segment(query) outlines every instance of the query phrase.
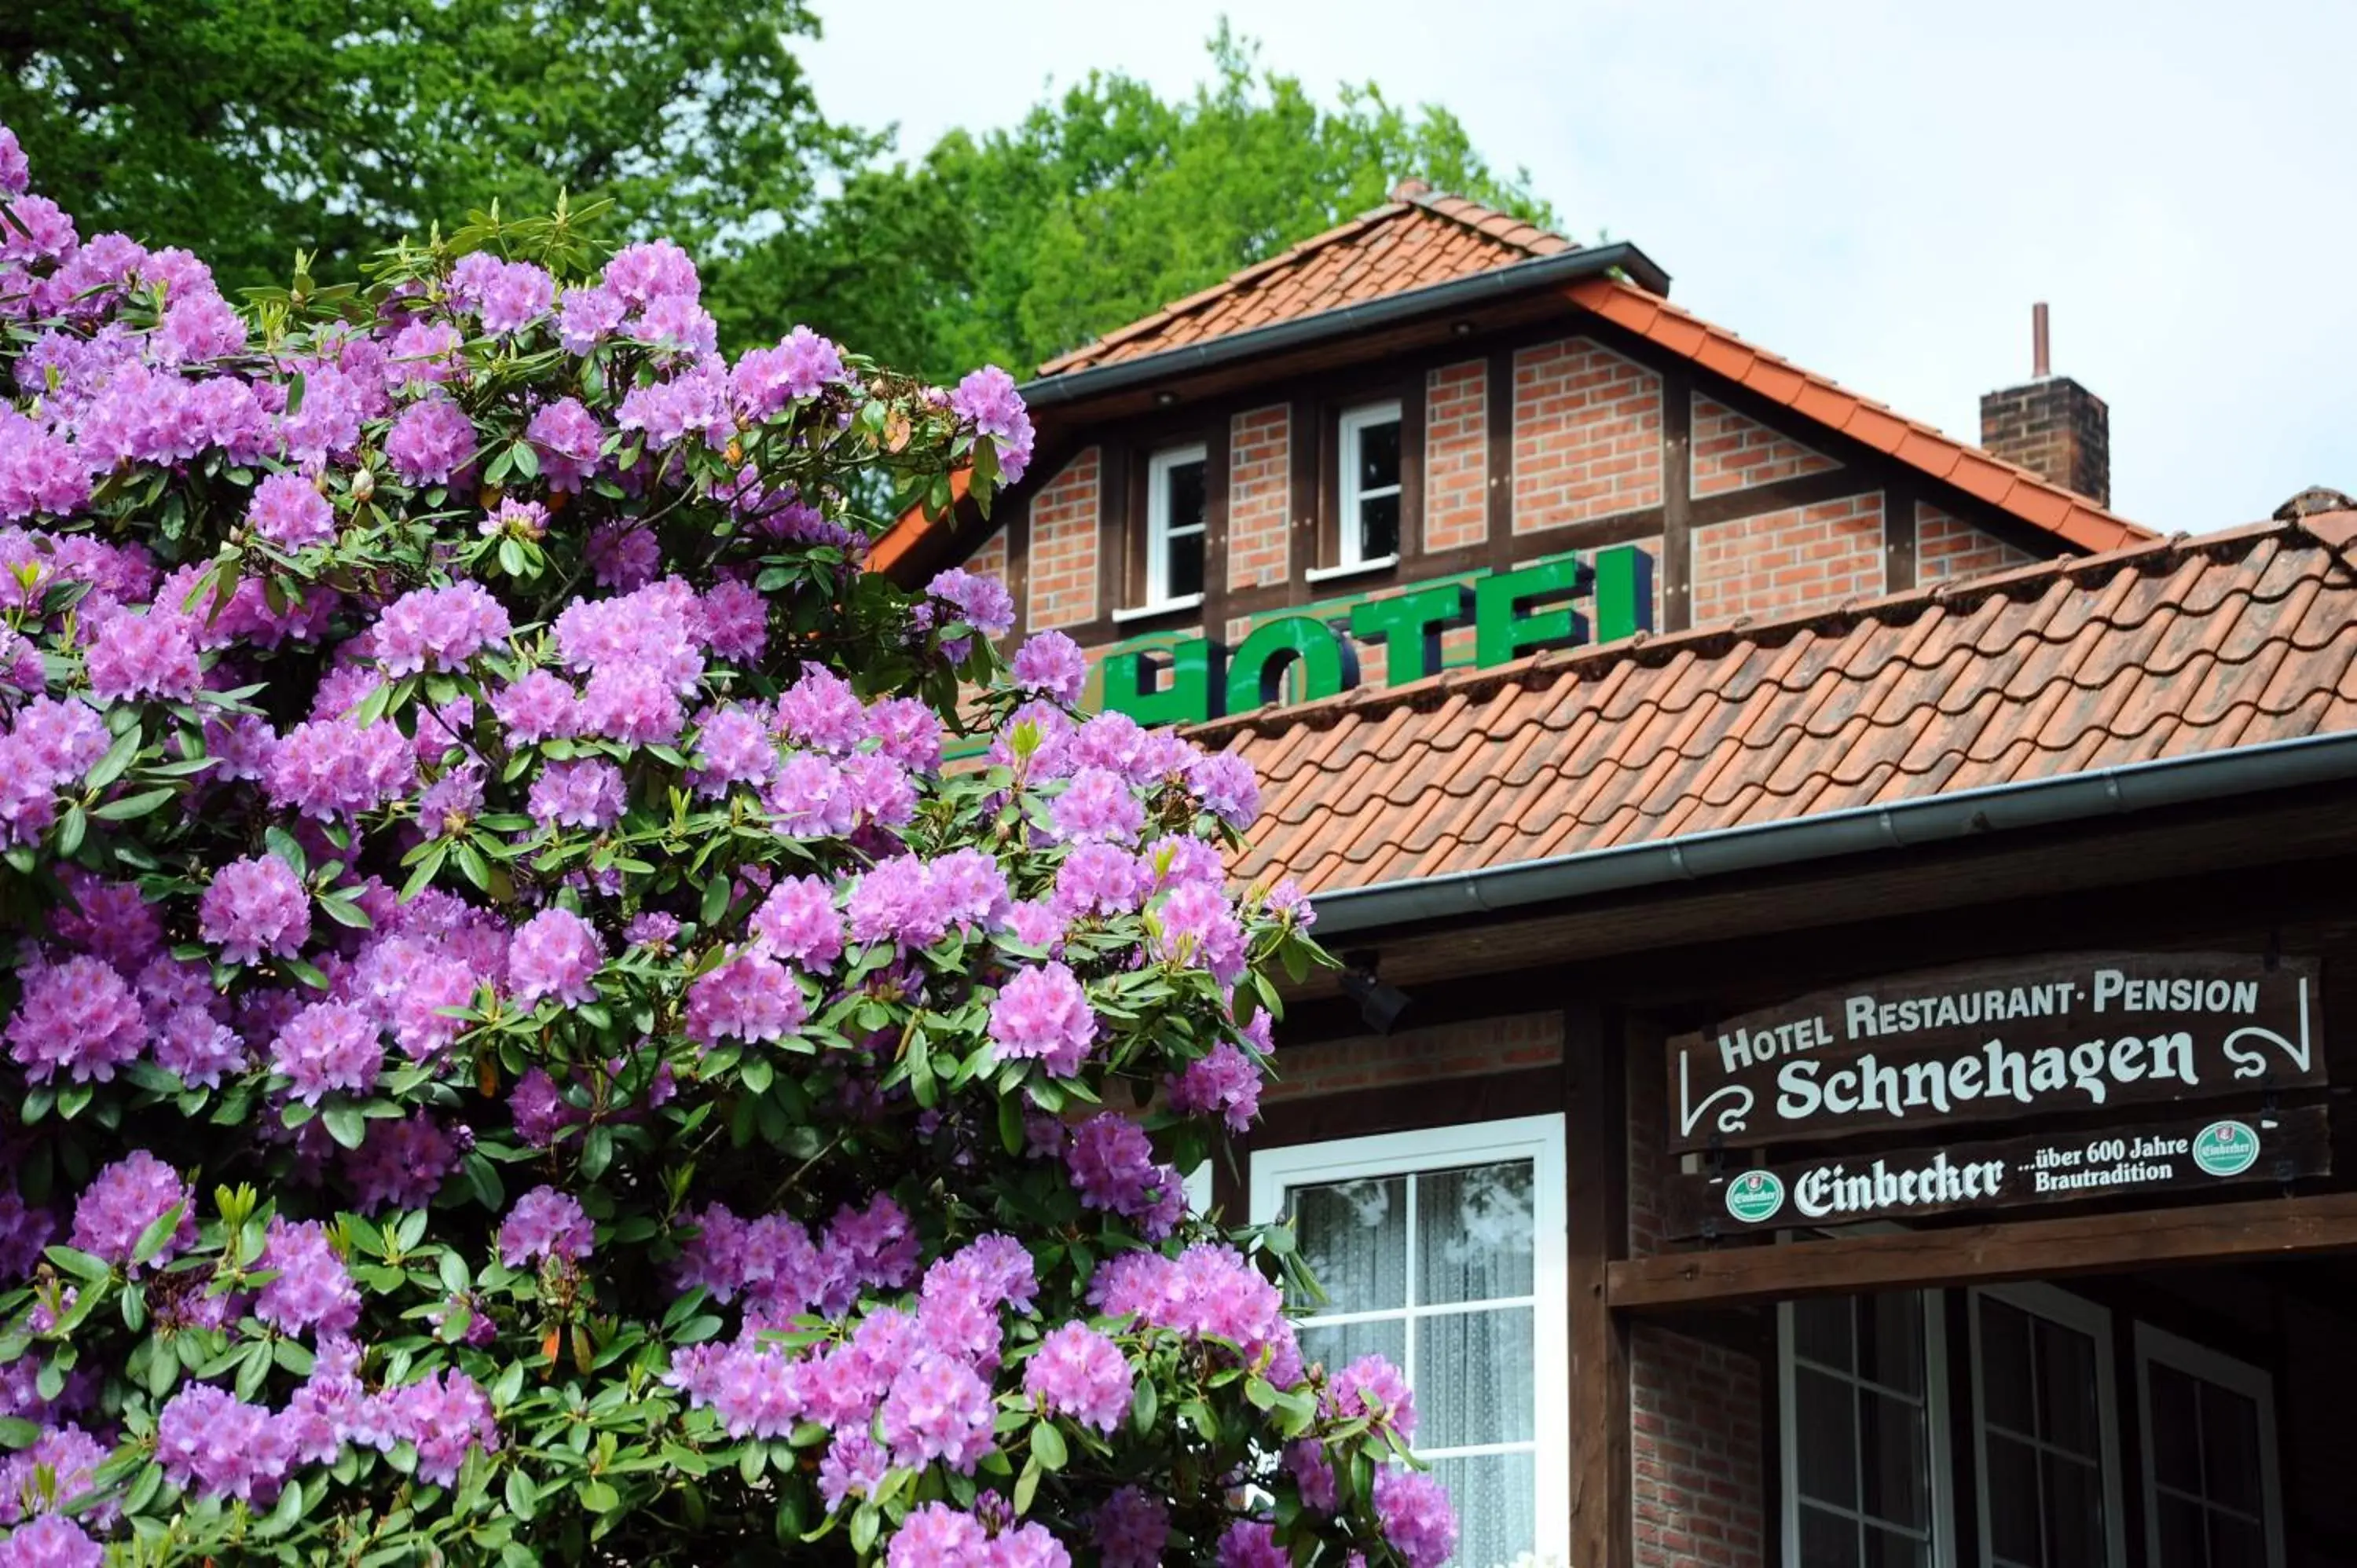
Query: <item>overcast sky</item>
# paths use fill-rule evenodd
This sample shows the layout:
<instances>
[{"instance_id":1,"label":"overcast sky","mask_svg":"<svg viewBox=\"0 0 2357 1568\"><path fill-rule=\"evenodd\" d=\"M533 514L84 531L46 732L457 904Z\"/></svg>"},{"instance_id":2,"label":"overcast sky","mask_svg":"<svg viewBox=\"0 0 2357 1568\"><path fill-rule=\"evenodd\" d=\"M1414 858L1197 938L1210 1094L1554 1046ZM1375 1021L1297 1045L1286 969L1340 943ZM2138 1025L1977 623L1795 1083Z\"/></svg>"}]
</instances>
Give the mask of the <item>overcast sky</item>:
<instances>
[{"instance_id":1,"label":"overcast sky","mask_svg":"<svg viewBox=\"0 0 2357 1568\"><path fill-rule=\"evenodd\" d=\"M2357 123L2349 107L2348 70L2357 57L2357 3L1834 4L1441 0L997 0L985 7L934 0L815 0L828 36L804 51L828 113L868 124L897 118L911 155L952 125L997 126L1092 67L1120 69L1179 93L1205 71L1203 43L1222 12L1265 46L1264 59L1329 97L1338 81L1372 80L1395 100L1450 107L1494 166L1525 166L1575 238L1632 240L1674 275L1673 297L1690 310L1914 417L1976 440L1978 393L2029 378L2030 302L2051 302L2055 364L2110 403L2115 508L2157 528L2203 531L2258 518L2311 482L2357 492Z\"/></svg>"}]
</instances>

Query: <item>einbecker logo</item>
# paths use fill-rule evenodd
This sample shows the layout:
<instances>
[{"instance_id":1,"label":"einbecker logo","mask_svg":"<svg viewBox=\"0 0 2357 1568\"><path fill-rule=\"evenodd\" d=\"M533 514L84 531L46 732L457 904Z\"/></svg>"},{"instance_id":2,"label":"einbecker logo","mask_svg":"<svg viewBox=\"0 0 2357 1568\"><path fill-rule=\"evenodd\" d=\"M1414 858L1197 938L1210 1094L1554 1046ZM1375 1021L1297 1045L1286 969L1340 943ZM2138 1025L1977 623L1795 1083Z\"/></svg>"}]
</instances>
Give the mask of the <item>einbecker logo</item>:
<instances>
[{"instance_id":1,"label":"einbecker logo","mask_svg":"<svg viewBox=\"0 0 2357 1568\"><path fill-rule=\"evenodd\" d=\"M1784 1204L1785 1187L1778 1176L1765 1170L1754 1170L1741 1175L1729 1183L1726 1201L1729 1214L1744 1224L1757 1224L1775 1215Z\"/></svg>"},{"instance_id":2,"label":"einbecker logo","mask_svg":"<svg viewBox=\"0 0 2357 1568\"><path fill-rule=\"evenodd\" d=\"M2237 1176L2249 1169L2259 1155L2260 1139L2249 1125L2234 1121L2220 1121L2205 1128L2195 1142L2192 1152L2195 1164L2206 1175L2220 1177Z\"/></svg>"}]
</instances>

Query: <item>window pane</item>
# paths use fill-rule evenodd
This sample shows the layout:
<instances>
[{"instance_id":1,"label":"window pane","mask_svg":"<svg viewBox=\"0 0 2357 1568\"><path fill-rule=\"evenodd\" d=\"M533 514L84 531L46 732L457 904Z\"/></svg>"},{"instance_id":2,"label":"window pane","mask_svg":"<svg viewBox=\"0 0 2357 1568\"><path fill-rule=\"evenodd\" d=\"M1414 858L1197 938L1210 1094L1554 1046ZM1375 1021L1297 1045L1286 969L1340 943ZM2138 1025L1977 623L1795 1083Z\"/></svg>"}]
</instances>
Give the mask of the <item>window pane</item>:
<instances>
[{"instance_id":1,"label":"window pane","mask_svg":"<svg viewBox=\"0 0 2357 1568\"><path fill-rule=\"evenodd\" d=\"M1369 1354L1380 1354L1395 1366L1405 1368L1406 1360L1406 1325L1397 1318L1324 1326L1305 1326L1297 1332L1300 1349L1306 1363L1321 1363L1335 1371ZM1423 1391L1418 1390L1418 1405L1423 1406Z\"/></svg>"},{"instance_id":2,"label":"window pane","mask_svg":"<svg viewBox=\"0 0 2357 1568\"><path fill-rule=\"evenodd\" d=\"M1315 1312L1337 1314L1402 1308L1406 1305L1406 1177L1385 1177L1297 1188L1290 1194L1300 1252L1329 1300Z\"/></svg>"},{"instance_id":3,"label":"window pane","mask_svg":"<svg viewBox=\"0 0 2357 1568\"><path fill-rule=\"evenodd\" d=\"M2163 1493L2158 1499L2158 1537L2157 1557L2161 1568L2206 1568L2207 1553L2205 1548L2206 1527L2202 1509L2193 1502Z\"/></svg>"},{"instance_id":4,"label":"window pane","mask_svg":"<svg viewBox=\"0 0 2357 1568\"><path fill-rule=\"evenodd\" d=\"M1893 1293L1864 1298L1859 1302L1857 1366L1860 1378L1909 1393L1920 1393L1922 1387L1922 1337L1924 1311L1920 1298L1910 1293Z\"/></svg>"},{"instance_id":5,"label":"window pane","mask_svg":"<svg viewBox=\"0 0 2357 1568\"><path fill-rule=\"evenodd\" d=\"M1360 503L1360 559L1364 562L1397 554L1399 542L1400 495L1395 491L1391 494L1361 499Z\"/></svg>"},{"instance_id":6,"label":"window pane","mask_svg":"<svg viewBox=\"0 0 2357 1568\"><path fill-rule=\"evenodd\" d=\"M1859 1568L1861 1562L1858 1525L1846 1517L1828 1513L1803 1505L1799 1511L1801 1568Z\"/></svg>"},{"instance_id":7,"label":"window pane","mask_svg":"<svg viewBox=\"0 0 2357 1568\"><path fill-rule=\"evenodd\" d=\"M1535 1455L1525 1453L1438 1460L1433 1463L1433 1473L1448 1489L1459 1526L1458 1549L1449 1561L1452 1568L1505 1568L1522 1554L1534 1551L1536 1529Z\"/></svg>"},{"instance_id":8,"label":"window pane","mask_svg":"<svg viewBox=\"0 0 2357 1568\"><path fill-rule=\"evenodd\" d=\"M1920 1408L1894 1396L1862 1389L1858 1395L1859 1424L1857 1444L1866 1460L1860 1476L1864 1495L1860 1511L1878 1519L1917 1529L1930 1528L1930 1508L1923 1415Z\"/></svg>"},{"instance_id":9,"label":"window pane","mask_svg":"<svg viewBox=\"0 0 2357 1568\"><path fill-rule=\"evenodd\" d=\"M2047 1548L2044 1568L2103 1568L2108 1563L2100 1466L2049 1453L2041 1458L2041 1483Z\"/></svg>"},{"instance_id":10,"label":"window pane","mask_svg":"<svg viewBox=\"0 0 2357 1568\"><path fill-rule=\"evenodd\" d=\"M1419 1274L1417 1298L1420 1305L1523 1296L1534 1293L1534 1170L1530 1161L1515 1161L1419 1176L1417 1193Z\"/></svg>"},{"instance_id":11,"label":"window pane","mask_svg":"<svg viewBox=\"0 0 2357 1568\"><path fill-rule=\"evenodd\" d=\"M1857 1461L1855 1392L1851 1385L1805 1366L1794 1369L1794 1428L1800 1496L1846 1508L1857 1508Z\"/></svg>"},{"instance_id":12,"label":"window pane","mask_svg":"<svg viewBox=\"0 0 2357 1568\"><path fill-rule=\"evenodd\" d=\"M2210 1568L2266 1568L2266 1541L2262 1528L2255 1522L2212 1511L2209 1517L2210 1544Z\"/></svg>"},{"instance_id":13,"label":"window pane","mask_svg":"<svg viewBox=\"0 0 2357 1568\"><path fill-rule=\"evenodd\" d=\"M1792 1305L1792 1309L1795 1351L1803 1359L1835 1370L1854 1369L1854 1298L1815 1298Z\"/></svg>"},{"instance_id":14,"label":"window pane","mask_svg":"<svg viewBox=\"0 0 2357 1568\"><path fill-rule=\"evenodd\" d=\"M1169 532L1201 526L1205 521L1205 465L1201 460L1172 466L1165 470L1166 493L1168 498L1167 528Z\"/></svg>"},{"instance_id":15,"label":"window pane","mask_svg":"<svg viewBox=\"0 0 2357 1568\"><path fill-rule=\"evenodd\" d=\"M2148 1376L2153 1471L2160 1485L2196 1495L2202 1491L2197 1385L2192 1380L2170 1368L2150 1363Z\"/></svg>"},{"instance_id":16,"label":"window pane","mask_svg":"<svg viewBox=\"0 0 2357 1568\"><path fill-rule=\"evenodd\" d=\"M1535 1399L1534 1316L1529 1307L1515 1307L1420 1317L1416 1324L1417 1442L1431 1449L1498 1443L1535 1441Z\"/></svg>"},{"instance_id":17,"label":"window pane","mask_svg":"<svg viewBox=\"0 0 2357 1568\"><path fill-rule=\"evenodd\" d=\"M1400 482L1400 424L1396 420L1382 424L1358 425L1357 489L1361 491L1397 486Z\"/></svg>"},{"instance_id":18,"label":"window pane","mask_svg":"<svg viewBox=\"0 0 2357 1568\"><path fill-rule=\"evenodd\" d=\"M1865 1559L1867 1568L1930 1568L1929 1541L1903 1532L1869 1526L1864 1531Z\"/></svg>"},{"instance_id":19,"label":"window pane","mask_svg":"<svg viewBox=\"0 0 2357 1568\"><path fill-rule=\"evenodd\" d=\"M2022 1568L2050 1568L2041 1555L2038 1484L2038 1462L2034 1449L1993 1432L1987 1434L1986 1454L1986 1472L1982 1480L1987 1499L1992 1547L1997 1556Z\"/></svg>"},{"instance_id":20,"label":"window pane","mask_svg":"<svg viewBox=\"0 0 2357 1568\"><path fill-rule=\"evenodd\" d=\"M2033 1381L2029 1315L2007 1304L1986 1296L1977 1297L1981 1388L1985 1420L1991 1425L2025 1436L2037 1435L2032 1410Z\"/></svg>"},{"instance_id":21,"label":"window pane","mask_svg":"<svg viewBox=\"0 0 2357 1568\"><path fill-rule=\"evenodd\" d=\"M2204 1383L2200 1386L2205 1492L2210 1500L2253 1517L2262 1512L2258 1421L2255 1402L2216 1384Z\"/></svg>"},{"instance_id":22,"label":"window pane","mask_svg":"<svg viewBox=\"0 0 2357 1568\"><path fill-rule=\"evenodd\" d=\"M1175 598L1202 592L1204 572L1204 535L1200 531L1168 540L1166 586L1168 596Z\"/></svg>"},{"instance_id":23,"label":"window pane","mask_svg":"<svg viewBox=\"0 0 2357 1568\"><path fill-rule=\"evenodd\" d=\"M2075 1454L2093 1457L2100 1453L2099 1387L2095 1340L2089 1335L2043 1317L2033 1318L2036 1337L2040 1416L2037 1436Z\"/></svg>"}]
</instances>

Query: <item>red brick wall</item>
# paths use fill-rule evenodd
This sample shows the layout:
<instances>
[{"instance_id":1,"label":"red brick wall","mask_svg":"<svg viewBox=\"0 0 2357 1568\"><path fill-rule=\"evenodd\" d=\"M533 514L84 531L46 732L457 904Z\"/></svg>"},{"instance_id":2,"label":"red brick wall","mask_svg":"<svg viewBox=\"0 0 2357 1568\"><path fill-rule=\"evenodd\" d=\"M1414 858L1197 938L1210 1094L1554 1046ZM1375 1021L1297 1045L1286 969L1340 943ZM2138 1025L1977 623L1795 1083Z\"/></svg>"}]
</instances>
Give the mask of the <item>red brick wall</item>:
<instances>
[{"instance_id":1,"label":"red brick wall","mask_svg":"<svg viewBox=\"0 0 2357 1568\"><path fill-rule=\"evenodd\" d=\"M1078 456L1032 499L1029 510L1029 553L1025 623L1027 630L1061 627L1090 621L1098 615L1097 590L1101 452L1092 446Z\"/></svg>"},{"instance_id":2,"label":"red brick wall","mask_svg":"<svg viewBox=\"0 0 2357 1568\"><path fill-rule=\"evenodd\" d=\"M1927 504L1918 502L1916 558L1919 583L1977 575L2029 564L2034 558L2029 553L1992 536L1945 511Z\"/></svg>"},{"instance_id":3,"label":"red brick wall","mask_svg":"<svg viewBox=\"0 0 2357 1568\"><path fill-rule=\"evenodd\" d=\"M1887 589L1880 493L1769 512L1695 530L1692 538L1693 622L1695 626L1742 617L1761 619L1882 595Z\"/></svg>"},{"instance_id":4,"label":"red brick wall","mask_svg":"<svg viewBox=\"0 0 2357 1568\"><path fill-rule=\"evenodd\" d=\"M1759 1359L1647 1323L1633 1328L1631 1342L1633 1563L1637 1568L1760 1568L1765 1562L1765 1447L1761 1440L1761 1374Z\"/></svg>"},{"instance_id":5,"label":"red brick wall","mask_svg":"<svg viewBox=\"0 0 2357 1568\"><path fill-rule=\"evenodd\" d=\"M1662 390L1658 374L1584 339L1568 339L1517 351L1513 361L1513 531L1523 533L1661 503Z\"/></svg>"},{"instance_id":6,"label":"red brick wall","mask_svg":"<svg viewBox=\"0 0 2357 1568\"><path fill-rule=\"evenodd\" d=\"M1424 544L1429 552L1480 543L1487 538L1486 403L1487 369L1485 361L1475 360L1430 371L1426 385Z\"/></svg>"},{"instance_id":7,"label":"red brick wall","mask_svg":"<svg viewBox=\"0 0 2357 1568\"><path fill-rule=\"evenodd\" d=\"M1633 1562L1635 1568L1765 1568L1767 1447L1762 1439L1762 1379L1773 1373L1756 1358L1647 1323L1633 1327L1631 1343ZM1658 1042L1631 1042L1628 1063L1630 1253L1638 1258L1661 1251L1665 1184L1674 1163L1666 1152L1663 1055Z\"/></svg>"},{"instance_id":8,"label":"red brick wall","mask_svg":"<svg viewBox=\"0 0 2357 1568\"><path fill-rule=\"evenodd\" d=\"M1285 583L1289 577L1289 520L1290 499L1288 409L1281 404L1235 415L1231 425L1227 583L1232 590Z\"/></svg>"},{"instance_id":9,"label":"red brick wall","mask_svg":"<svg viewBox=\"0 0 2357 1568\"><path fill-rule=\"evenodd\" d=\"M1838 465L1827 457L1713 400L1695 393L1692 405L1692 493L1698 497L1723 494L1755 486L1833 469Z\"/></svg>"}]
</instances>

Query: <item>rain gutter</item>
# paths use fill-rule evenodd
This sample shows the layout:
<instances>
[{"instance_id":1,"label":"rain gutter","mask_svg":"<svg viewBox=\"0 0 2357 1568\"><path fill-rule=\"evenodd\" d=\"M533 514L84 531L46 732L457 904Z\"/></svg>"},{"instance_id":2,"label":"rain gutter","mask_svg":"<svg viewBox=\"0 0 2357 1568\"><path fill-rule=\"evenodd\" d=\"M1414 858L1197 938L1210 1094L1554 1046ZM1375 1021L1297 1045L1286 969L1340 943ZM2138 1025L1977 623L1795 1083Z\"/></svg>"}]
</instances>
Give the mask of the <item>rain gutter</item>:
<instances>
[{"instance_id":1,"label":"rain gutter","mask_svg":"<svg viewBox=\"0 0 2357 1568\"><path fill-rule=\"evenodd\" d=\"M1314 898L1320 939L1342 932L1491 913L1612 893L1788 866L1848 854L1939 844L2009 832L2138 812L2276 789L2357 779L2357 731L2307 736L1724 829L1481 869L1320 893Z\"/></svg>"}]
</instances>

